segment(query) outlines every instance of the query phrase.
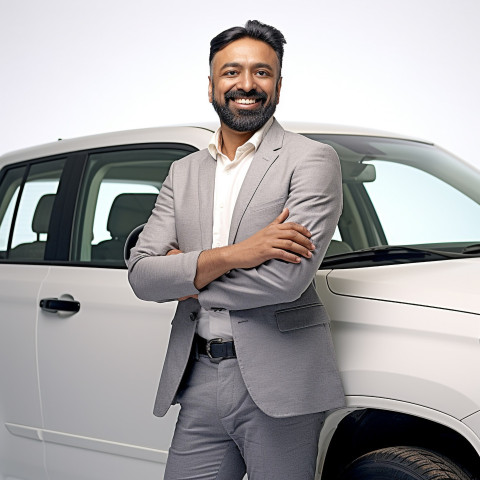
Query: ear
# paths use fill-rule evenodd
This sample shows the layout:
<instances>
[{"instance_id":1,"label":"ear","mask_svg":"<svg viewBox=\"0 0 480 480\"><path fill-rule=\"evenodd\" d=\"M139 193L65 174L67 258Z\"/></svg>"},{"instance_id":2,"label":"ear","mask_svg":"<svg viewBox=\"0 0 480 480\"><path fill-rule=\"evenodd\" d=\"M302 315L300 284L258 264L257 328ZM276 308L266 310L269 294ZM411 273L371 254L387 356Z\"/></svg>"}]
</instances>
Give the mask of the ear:
<instances>
[{"instance_id":1,"label":"ear","mask_svg":"<svg viewBox=\"0 0 480 480\"><path fill-rule=\"evenodd\" d=\"M212 80L210 76L208 76L209 83L208 88L208 94L209 102L212 103L213 101L213 87Z\"/></svg>"},{"instance_id":2,"label":"ear","mask_svg":"<svg viewBox=\"0 0 480 480\"><path fill-rule=\"evenodd\" d=\"M280 99L280 94L282 83L282 78L284 77L280 77L277 83L277 104L279 103Z\"/></svg>"}]
</instances>

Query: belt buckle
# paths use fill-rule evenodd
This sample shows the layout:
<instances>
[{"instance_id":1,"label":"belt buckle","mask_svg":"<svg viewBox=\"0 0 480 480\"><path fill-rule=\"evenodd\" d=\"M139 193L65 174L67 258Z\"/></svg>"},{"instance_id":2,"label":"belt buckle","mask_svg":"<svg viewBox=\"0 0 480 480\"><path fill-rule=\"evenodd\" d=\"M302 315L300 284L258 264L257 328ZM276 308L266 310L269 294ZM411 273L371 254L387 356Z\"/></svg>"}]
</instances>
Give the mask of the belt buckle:
<instances>
[{"instance_id":1,"label":"belt buckle","mask_svg":"<svg viewBox=\"0 0 480 480\"><path fill-rule=\"evenodd\" d=\"M215 338L208 341L207 340L206 347L206 351L207 355L211 361L219 361L225 357L213 357L211 351L211 345L214 344L222 344L224 339L220 338Z\"/></svg>"}]
</instances>

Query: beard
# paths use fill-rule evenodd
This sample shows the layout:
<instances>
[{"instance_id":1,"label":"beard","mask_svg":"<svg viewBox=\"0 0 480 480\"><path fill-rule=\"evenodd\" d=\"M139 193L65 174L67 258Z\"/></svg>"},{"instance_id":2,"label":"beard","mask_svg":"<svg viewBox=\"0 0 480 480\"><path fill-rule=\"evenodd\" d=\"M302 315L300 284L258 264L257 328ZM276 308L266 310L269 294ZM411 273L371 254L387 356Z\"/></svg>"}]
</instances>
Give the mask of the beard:
<instances>
[{"instance_id":1,"label":"beard","mask_svg":"<svg viewBox=\"0 0 480 480\"><path fill-rule=\"evenodd\" d=\"M215 99L215 92L213 84L212 87L212 104L222 123L234 131L243 132L253 132L258 130L263 127L270 117L274 114L278 100L278 89L276 89L275 96L269 103L265 103L267 99L267 95L263 92L257 92L255 89L248 92L241 90L230 91L225 94L225 101L224 105L219 104ZM236 98L249 98L261 101L261 106L255 110L231 109L230 104Z\"/></svg>"}]
</instances>

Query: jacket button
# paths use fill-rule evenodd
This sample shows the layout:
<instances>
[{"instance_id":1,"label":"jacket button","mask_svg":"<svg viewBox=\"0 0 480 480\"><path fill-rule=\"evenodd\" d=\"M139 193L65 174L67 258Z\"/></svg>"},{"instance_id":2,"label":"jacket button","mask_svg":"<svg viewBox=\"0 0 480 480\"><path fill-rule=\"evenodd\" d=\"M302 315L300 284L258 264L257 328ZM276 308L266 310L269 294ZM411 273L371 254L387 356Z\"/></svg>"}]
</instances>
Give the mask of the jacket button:
<instances>
[{"instance_id":1,"label":"jacket button","mask_svg":"<svg viewBox=\"0 0 480 480\"><path fill-rule=\"evenodd\" d=\"M194 312L193 312L191 313L190 313L189 317L191 321L195 321L195 320L197 316L198 315Z\"/></svg>"}]
</instances>

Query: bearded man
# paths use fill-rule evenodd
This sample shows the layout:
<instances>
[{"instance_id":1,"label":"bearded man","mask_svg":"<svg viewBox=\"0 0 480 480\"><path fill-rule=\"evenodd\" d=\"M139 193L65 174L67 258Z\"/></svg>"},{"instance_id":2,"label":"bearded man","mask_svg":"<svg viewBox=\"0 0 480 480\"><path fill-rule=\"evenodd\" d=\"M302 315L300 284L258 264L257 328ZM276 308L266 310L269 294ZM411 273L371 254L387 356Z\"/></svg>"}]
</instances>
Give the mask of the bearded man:
<instances>
[{"instance_id":1,"label":"bearded man","mask_svg":"<svg viewBox=\"0 0 480 480\"><path fill-rule=\"evenodd\" d=\"M205 479L240 480L247 471L249 480L308 480L314 478L319 435L327 410L344 406L344 395L335 360L328 315L315 290L314 277L335 230L342 207L341 176L338 158L333 148L284 130L273 116L280 98L284 37L276 28L251 20L243 27L233 27L212 38L210 54L209 98L221 122L208 147L173 163L151 216L129 258L129 280L138 298L158 302L179 299L154 409L156 416L163 416L171 404L180 402L181 408L166 467L165 480ZM191 205L198 203L203 217L193 219Z\"/></svg>"}]
</instances>

